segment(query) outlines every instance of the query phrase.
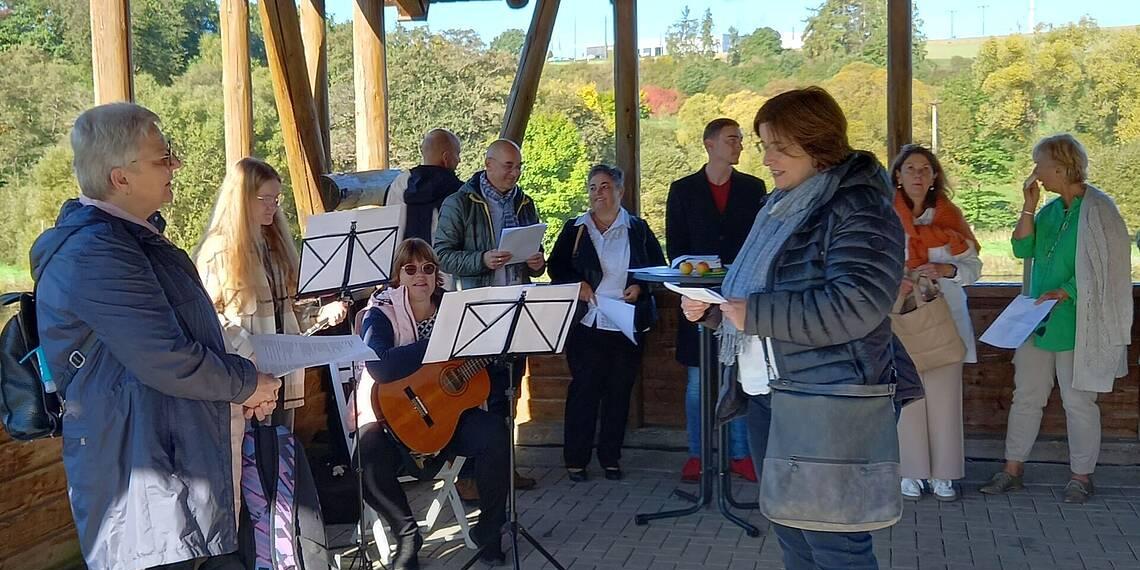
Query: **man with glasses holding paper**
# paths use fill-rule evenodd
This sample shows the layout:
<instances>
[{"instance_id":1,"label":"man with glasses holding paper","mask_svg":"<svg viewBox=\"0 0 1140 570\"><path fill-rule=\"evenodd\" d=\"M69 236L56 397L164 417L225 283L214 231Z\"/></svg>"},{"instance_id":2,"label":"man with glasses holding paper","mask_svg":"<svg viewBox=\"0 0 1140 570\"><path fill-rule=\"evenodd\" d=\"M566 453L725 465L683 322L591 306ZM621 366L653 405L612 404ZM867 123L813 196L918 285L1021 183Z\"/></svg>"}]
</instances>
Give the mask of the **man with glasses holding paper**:
<instances>
[{"instance_id":1,"label":"man with glasses holding paper","mask_svg":"<svg viewBox=\"0 0 1140 570\"><path fill-rule=\"evenodd\" d=\"M434 238L434 248L440 260L440 269L453 275L458 289L525 284L544 273L547 267L541 248L524 259L515 259L511 252L500 248L499 239L504 229L519 228L539 224L539 218L533 202L517 184L524 166L519 146L510 140L500 139L492 143L486 151L485 170L475 173L458 191L443 202ZM525 359L520 359L513 368L513 377L507 366L495 365L487 367L493 386L487 402L488 410L505 418L508 414L508 403L505 393L508 385L519 386L525 366ZM469 461L456 486L465 501L478 498L473 482L467 475ZM515 473L515 487L522 490L533 488L536 480Z\"/></svg>"}]
</instances>

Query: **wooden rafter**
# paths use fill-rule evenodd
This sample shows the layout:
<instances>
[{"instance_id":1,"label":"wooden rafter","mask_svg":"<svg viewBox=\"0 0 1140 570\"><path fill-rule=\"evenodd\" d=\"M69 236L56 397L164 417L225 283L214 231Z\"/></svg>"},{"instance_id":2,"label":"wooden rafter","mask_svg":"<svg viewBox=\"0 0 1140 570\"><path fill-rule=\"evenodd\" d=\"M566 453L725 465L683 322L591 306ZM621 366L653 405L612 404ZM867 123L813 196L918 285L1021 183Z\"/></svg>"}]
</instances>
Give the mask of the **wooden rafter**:
<instances>
[{"instance_id":1,"label":"wooden rafter","mask_svg":"<svg viewBox=\"0 0 1140 570\"><path fill-rule=\"evenodd\" d=\"M500 133L500 138L509 139L521 145L535 100L541 74L547 55L560 0L535 0L536 4L522 50L519 65L508 100L502 127Z\"/></svg>"}]
</instances>

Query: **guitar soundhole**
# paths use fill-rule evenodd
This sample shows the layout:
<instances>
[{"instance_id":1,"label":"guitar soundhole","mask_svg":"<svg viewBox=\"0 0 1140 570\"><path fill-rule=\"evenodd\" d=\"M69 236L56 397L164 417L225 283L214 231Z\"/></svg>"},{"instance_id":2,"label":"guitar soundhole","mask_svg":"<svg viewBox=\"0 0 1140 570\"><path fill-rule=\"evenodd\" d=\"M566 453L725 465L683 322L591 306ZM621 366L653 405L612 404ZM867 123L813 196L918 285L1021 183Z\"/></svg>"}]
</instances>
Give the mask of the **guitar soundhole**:
<instances>
[{"instance_id":1,"label":"guitar soundhole","mask_svg":"<svg viewBox=\"0 0 1140 570\"><path fill-rule=\"evenodd\" d=\"M466 389L466 383L456 371L454 368L443 373L440 378L440 382L442 391L449 396L457 396L463 393Z\"/></svg>"}]
</instances>

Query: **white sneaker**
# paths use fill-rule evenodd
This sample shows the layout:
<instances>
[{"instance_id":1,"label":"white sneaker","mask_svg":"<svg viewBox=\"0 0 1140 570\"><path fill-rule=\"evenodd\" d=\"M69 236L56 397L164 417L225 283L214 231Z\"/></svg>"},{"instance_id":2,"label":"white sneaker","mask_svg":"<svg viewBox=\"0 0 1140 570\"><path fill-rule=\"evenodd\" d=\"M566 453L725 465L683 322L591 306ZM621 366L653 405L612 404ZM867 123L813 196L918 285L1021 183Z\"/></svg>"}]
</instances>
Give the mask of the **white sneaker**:
<instances>
[{"instance_id":1,"label":"white sneaker","mask_svg":"<svg viewBox=\"0 0 1140 570\"><path fill-rule=\"evenodd\" d=\"M921 498L922 490L921 480L909 478L901 478L901 493L904 499L913 500L918 500Z\"/></svg>"},{"instance_id":2,"label":"white sneaker","mask_svg":"<svg viewBox=\"0 0 1140 570\"><path fill-rule=\"evenodd\" d=\"M954 489L952 480L936 479L931 479L930 482L933 489L933 493L936 499L940 501L954 501L958 499L958 492Z\"/></svg>"}]
</instances>

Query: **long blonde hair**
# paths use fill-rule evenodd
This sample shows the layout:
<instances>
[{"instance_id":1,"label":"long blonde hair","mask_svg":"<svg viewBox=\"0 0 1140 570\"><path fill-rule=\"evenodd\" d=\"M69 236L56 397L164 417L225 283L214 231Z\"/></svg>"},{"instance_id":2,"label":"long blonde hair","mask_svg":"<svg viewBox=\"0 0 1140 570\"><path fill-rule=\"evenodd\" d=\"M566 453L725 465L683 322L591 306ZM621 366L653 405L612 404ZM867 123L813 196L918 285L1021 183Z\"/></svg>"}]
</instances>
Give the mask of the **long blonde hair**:
<instances>
[{"instance_id":1,"label":"long blonde hair","mask_svg":"<svg viewBox=\"0 0 1140 570\"><path fill-rule=\"evenodd\" d=\"M240 160L229 169L222 183L214 210L201 241L195 251L195 261L200 268L208 264L217 272L219 290L211 292L215 306L220 310L232 307L255 306L248 303L257 303L257 286L265 280L265 265L261 258L261 252L267 249L270 256L269 264L284 276L285 296L291 298L296 296L299 271L299 258L284 212L278 207L271 225L263 227L251 212L258 200L258 190L269 181L281 181L281 177L273 167L258 158L247 157ZM220 242L204 251L204 245L215 240ZM202 254L210 255L212 259L200 259Z\"/></svg>"}]
</instances>

